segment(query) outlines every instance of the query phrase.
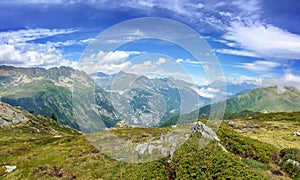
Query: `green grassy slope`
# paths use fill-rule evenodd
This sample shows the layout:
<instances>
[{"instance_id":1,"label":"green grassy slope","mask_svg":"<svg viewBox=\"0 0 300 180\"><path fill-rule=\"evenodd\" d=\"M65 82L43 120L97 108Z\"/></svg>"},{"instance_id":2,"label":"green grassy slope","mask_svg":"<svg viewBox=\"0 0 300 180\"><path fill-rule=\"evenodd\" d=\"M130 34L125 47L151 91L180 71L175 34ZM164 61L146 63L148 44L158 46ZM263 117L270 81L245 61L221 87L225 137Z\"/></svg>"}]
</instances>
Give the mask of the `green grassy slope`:
<instances>
[{"instance_id":1,"label":"green grassy slope","mask_svg":"<svg viewBox=\"0 0 300 180\"><path fill-rule=\"evenodd\" d=\"M264 176L252 169L232 154L223 152L213 144L204 149L197 147L197 138L192 139L177 151L173 163L169 164L167 158L152 162L139 164L132 164L113 160L100 153L90 145L83 135L66 135L59 137L42 136L38 137L32 136L30 137L24 134L20 135L16 135L8 141L5 133L1 132L1 150L0 148L1 156L0 165L16 165L17 169L11 173L7 173L4 179L54 179L58 178L69 179L169 179L173 177L177 179L198 177L220 179L226 177L230 178L235 176L259 179L263 179Z\"/></svg>"},{"instance_id":2,"label":"green grassy slope","mask_svg":"<svg viewBox=\"0 0 300 180\"><path fill-rule=\"evenodd\" d=\"M94 148L87 140L85 136L67 127L60 125L57 121L45 118L41 116L25 113L29 120L20 124L7 127L0 129L0 167L7 165L16 165L17 169L11 173L7 173L0 169L0 177L4 179L112 179L218 179L289 179L289 175L279 168L278 164L285 154L281 158L280 149L273 145L257 140L242 134L235 130L235 126L228 123L222 124L217 133L221 141L221 143L229 152L222 151L220 147L215 142L211 142L203 148L199 145L199 139L202 135L197 133L190 137L182 146L177 148L175 152L171 163L168 162L168 157L155 161L146 163L127 163L111 159ZM154 129L136 128L125 128L112 130L118 137L137 142L143 142L143 138L154 138L159 136L161 132L169 131L171 128ZM292 121L284 121L289 124ZM288 168L286 165L281 167ZM248 122L247 118L244 122ZM277 173L281 175L274 175Z\"/></svg>"},{"instance_id":3,"label":"green grassy slope","mask_svg":"<svg viewBox=\"0 0 300 180\"><path fill-rule=\"evenodd\" d=\"M240 95L235 96L226 100L226 106L224 114L224 119L229 119L244 118L265 112L291 112L300 111L300 91L293 88L285 88L286 91L280 92L277 87L269 87L267 88L259 88ZM192 117L197 117L201 118L208 119L210 114L211 108L211 104L203 107L196 111L194 111L188 114L182 115L187 118ZM164 127L176 124L179 116L175 116L165 121L159 126Z\"/></svg>"}]
</instances>

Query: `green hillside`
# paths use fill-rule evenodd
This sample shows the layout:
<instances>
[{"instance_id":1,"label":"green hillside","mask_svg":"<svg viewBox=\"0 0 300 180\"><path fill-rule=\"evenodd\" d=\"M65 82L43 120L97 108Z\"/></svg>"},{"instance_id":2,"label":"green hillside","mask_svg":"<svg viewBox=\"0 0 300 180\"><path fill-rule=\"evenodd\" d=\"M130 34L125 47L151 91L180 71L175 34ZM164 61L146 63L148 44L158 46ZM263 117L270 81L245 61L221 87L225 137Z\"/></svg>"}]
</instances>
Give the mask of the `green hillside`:
<instances>
[{"instance_id":1,"label":"green hillside","mask_svg":"<svg viewBox=\"0 0 300 180\"><path fill-rule=\"evenodd\" d=\"M247 110L255 112L265 112L263 111L272 112L291 112L300 110L300 91L296 90L297 89L285 87L285 90L281 92L277 87L269 87L267 88L258 88L244 94L238 95L230 99L226 100L226 111L231 113L236 112L240 112L244 110Z\"/></svg>"},{"instance_id":2,"label":"green hillside","mask_svg":"<svg viewBox=\"0 0 300 180\"><path fill-rule=\"evenodd\" d=\"M146 163L127 163L109 158L91 145L87 140L85 136L67 127L60 125L57 121L45 118L41 116L32 114L21 110L27 118L27 120L0 128L0 174L2 179L117 179L230 179L238 178L245 179L290 179L290 174L295 180L298 176L296 171L286 164L278 165L281 159L287 159L293 151L286 150L282 151L273 145L248 137L238 132L231 123L222 124L217 133L220 139L220 143L226 148L228 152L223 151L215 141L211 141L208 145L203 148L198 144L202 134L197 133L190 137L182 146L177 148L170 163L169 157ZM137 142L142 142L144 138L149 139L157 138L161 133L165 133L172 128L166 128L162 129L158 128L153 129L125 127L113 130L119 137ZM16 166L16 169L12 173L5 172L5 165ZM0 113L0 119L9 120L5 115ZM248 119L243 122L250 122ZM289 116L283 114L280 116Z\"/></svg>"},{"instance_id":3,"label":"green hillside","mask_svg":"<svg viewBox=\"0 0 300 180\"><path fill-rule=\"evenodd\" d=\"M96 87L95 92L98 108L90 109L91 104L85 96L88 94L90 89L93 89L94 84L93 81L86 73L66 67L55 68L51 68L47 70L42 68L19 68L8 66L0 66L1 75L0 76L0 100L14 106L20 106L27 110L48 117L53 114L57 117L60 122L71 127L82 131L93 130L93 126L97 131L97 127L102 126L103 122L109 127L113 126L118 120L115 110L107 99L108 96L102 88ZM103 121L98 121L94 119L90 119L89 123L77 120L85 118L75 118L74 109L74 96L81 100L79 105L81 109L86 112L89 111L96 111L92 113L99 114ZM106 113L100 113L100 111L108 112ZM75 87L78 91L74 92Z\"/></svg>"},{"instance_id":4,"label":"green hillside","mask_svg":"<svg viewBox=\"0 0 300 180\"><path fill-rule=\"evenodd\" d=\"M244 118L258 114L264 113L275 112L291 112L300 111L300 93L297 89L285 87L285 91L279 91L277 87L270 87L266 88L258 88L243 94L237 95L233 97L226 100L226 106L224 114L224 119L229 119ZM183 117L189 118L193 117L197 117L201 118L208 119L210 114L211 109L211 105L207 105L199 109L188 114L183 115ZM178 116L174 116L160 125L161 127L165 127L176 124L178 120ZM225 101L219 102L221 103ZM218 104L215 105L218 106Z\"/></svg>"}]
</instances>

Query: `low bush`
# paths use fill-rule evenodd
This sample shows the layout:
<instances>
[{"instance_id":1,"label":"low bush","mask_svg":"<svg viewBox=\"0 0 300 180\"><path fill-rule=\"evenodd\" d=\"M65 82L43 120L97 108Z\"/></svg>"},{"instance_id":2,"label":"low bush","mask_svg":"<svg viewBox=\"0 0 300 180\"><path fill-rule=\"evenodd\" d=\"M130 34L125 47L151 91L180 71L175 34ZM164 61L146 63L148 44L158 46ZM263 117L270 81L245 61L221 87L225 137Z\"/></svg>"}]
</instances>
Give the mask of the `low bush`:
<instances>
[{"instance_id":1,"label":"low bush","mask_svg":"<svg viewBox=\"0 0 300 180\"><path fill-rule=\"evenodd\" d=\"M279 160L278 157L278 150L273 145L267 144L252 138L244 136L237 132L233 130L227 125L222 124L224 125L221 125L217 133L219 137L221 140L223 146L229 151L243 158L250 158L257 161L264 163L276 162Z\"/></svg>"},{"instance_id":2,"label":"low bush","mask_svg":"<svg viewBox=\"0 0 300 180\"><path fill-rule=\"evenodd\" d=\"M284 160L280 163L281 169L288 173L291 177L295 179L299 179L300 177L300 150L295 148L285 148L280 151L280 155L283 159Z\"/></svg>"}]
</instances>

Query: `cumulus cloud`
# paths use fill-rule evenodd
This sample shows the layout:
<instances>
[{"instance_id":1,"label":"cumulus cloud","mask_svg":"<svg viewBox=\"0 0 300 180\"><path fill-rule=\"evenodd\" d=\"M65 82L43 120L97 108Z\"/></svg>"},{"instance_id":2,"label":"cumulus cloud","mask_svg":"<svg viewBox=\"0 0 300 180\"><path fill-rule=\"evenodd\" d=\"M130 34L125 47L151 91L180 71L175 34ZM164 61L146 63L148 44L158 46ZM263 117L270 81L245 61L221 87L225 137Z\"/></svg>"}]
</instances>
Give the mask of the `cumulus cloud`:
<instances>
[{"instance_id":1,"label":"cumulus cloud","mask_svg":"<svg viewBox=\"0 0 300 180\"><path fill-rule=\"evenodd\" d=\"M155 71L157 67L156 64L155 64L151 61L146 61L140 64L136 64L132 65L129 69L130 72L135 72L133 73L141 74L150 72L154 72Z\"/></svg>"},{"instance_id":2,"label":"cumulus cloud","mask_svg":"<svg viewBox=\"0 0 300 180\"><path fill-rule=\"evenodd\" d=\"M176 62L176 63L180 63L184 61L184 60L180 58L181 59L177 59Z\"/></svg>"},{"instance_id":3,"label":"cumulus cloud","mask_svg":"<svg viewBox=\"0 0 300 180\"><path fill-rule=\"evenodd\" d=\"M27 67L35 67L40 66L48 68L48 67L57 66L72 66L76 63L64 59L61 51L51 46L45 45L41 45L27 44L19 48L11 44L6 44L0 43L0 64Z\"/></svg>"},{"instance_id":4,"label":"cumulus cloud","mask_svg":"<svg viewBox=\"0 0 300 180\"><path fill-rule=\"evenodd\" d=\"M109 74L113 74L118 72L127 70L128 68L132 66L131 62L127 61L131 54L140 54L140 52L134 51L116 51L106 52L101 50L96 54L92 54L88 56L90 57L84 57L81 62L80 61L78 65L76 68L84 71L88 73L89 74L97 72L103 72Z\"/></svg>"},{"instance_id":5,"label":"cumulus cloud","mask_svg":"<svg viewBox=\"0 0 300 180\"><path fill-rule=\"evenodd\" d=\"M155 63L158 65L160 65L166 63L168 61L164 58L159 58L159 60Z\"/></svg>"},{"instance_id":6,"label":"cumulus cloud","mask_svg":"<svg viewBox=\"0 0 300 180\"><path fill-rule=\"evenodd\" d=\"M0 32L0 64L27 67L34 67L39 66L47 68L54 66L72 66L77 63L64 59L63 55L61 50L56 48L56 47L53 43L39 44L31 42L38 39L63 34L67 34L71 33L76 32L76 30L70 29L43 29L40 28L36 29L26 29L21 30L13 31Z\"/></svg>"},{"instance_id":7,"label":"cumulus cloud","mask_svg":"<svg viewBox=\"0 0 300 180\"><path fill-rule=\"evenodd\" d=\"M207 98L214 98L220 93L220 89L212 88L208 87L208 88L201 87L203 88L197 89L199 88L193 88L195 92L196 92L201 96Z\"/></svg>"},{"instance_id":8,"label":"cumulus cloud","mask_svg":"<svg viewBox=\"0 0 300 180\"><path fill-rule=\"evenodd\" d=\"M282 77L274 79L265 80L263 83L267 86L278 86L280 90L281 87L281 91L284 87L293 87L300 91L300 76L298 76L294 74L289 70L285 72L285 73Z\"/></svg>"},{"instance_id":9,"label":"cumulus cloud","mask_svg":"<svg viewBox=\"0 0 300 180\"><path fill-rule=\"evenodd\" d=\"M258 85L258 86L262 85L263 81L262 77L257 77L242 75L237 76L239 77L232 77L229 79L229 83L230 82L234 84L241 84L245 83L247 84Z\"/></svg>"},{"instance_id":10,"label":"cumulus cloud","mask_svg":"<svg viewBox=\"0 0 300 180\"><path fill-rule=\"evenodd\" d=\"M266 61L258 60L259 61L255 61L251 63L241 63L238 65L235 66L238 67L243 68L245 69L256 72L262 72L269 71L273 70L273 69L281 66L283 64L281 64L277 62Z\"/></svg>"},{"instance_id":11,"label":"cumulus cloud","mask_svg":"<svg viewBox=\"0 0 300 180\"><path fill-rule=\"evenodd\" d=\"M97 59L103 64L119 64L125 61L130 55L130 53L123 51L117 51L109 52L99 51L97 55L96 54L96 59Z\"/></svg>"}]
</instances>

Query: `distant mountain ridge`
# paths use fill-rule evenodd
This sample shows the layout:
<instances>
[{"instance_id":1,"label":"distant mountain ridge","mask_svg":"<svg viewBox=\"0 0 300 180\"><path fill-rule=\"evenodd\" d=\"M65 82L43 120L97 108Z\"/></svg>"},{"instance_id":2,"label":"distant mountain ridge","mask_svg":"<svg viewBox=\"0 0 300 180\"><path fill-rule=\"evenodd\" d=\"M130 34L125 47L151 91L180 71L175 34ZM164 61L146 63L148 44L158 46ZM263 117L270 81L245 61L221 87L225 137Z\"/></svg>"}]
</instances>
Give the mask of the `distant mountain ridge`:
<instances>
[{"instance_id":1,"label":"distant mountain ridge","mask_svg":"<svg viewBox=\"0 0 300 180\"><path fill-rule=\"evenodd\" d=\"M49 117L53 112L63 124L68 125L76 129L82 130L84 122L81 125L74 116L73 107L73 96L77 94L73 94L74 82L75 80L76 86L84 88L93 85L93 80L85 73L81 71L77 71L68 67L56 67L48 69L38 68L23 68L8 66L0 66L0 100L14 106L21 106L29 111L34 111L34 113L41 114ZM98 95L103 98L98 98L99 103L108 102L104 97L107 95L101 94L105 92L98 88L97 96ZM107 116L103 115L102 118L112 120L116 119L114 111ZM88 109L90 105L83 102L82 107L84 109ZM95 121L91 121L90 126L96 126L99 122Z\"/></svg>"},{"instance_id":2,"label":"distant mountain ridge","mask_svg":"<svg viewBox=\"0 0 300 180\"><path fill-rule=\"evenodd\" d=\"M215 104L213 104L217 106L225 101L226 105L224 115L224 119L237 118L243 118L254 115L262 113L277 112L295 112L300 111L300 91L292 87L274 87L259 88L252 90L242 94L238 94L232 97L222 101ZM192 121L193 117L197 117L201 119L208 119L210 115L211 109L211 105L206 105L197 110L187 114L184 114L183 117L188 120ZM176 124L178 120L178 116L174 116L160 125L160 126L164 127L169 126Z\"/></svg>"},{"instance_id":3,"label":"distant mountain ridge","mask_svg":"<svg viewBox=\"0 0 300 180\"><path fill-rule=\"evenodd\" d=\"M292 87L287 87L281 88L283 87L272 86L274 87L258 88L250 91L243 94L239 94L233 97L226 100L226 104L225 113L229 114L232 113L238 113L244 111L261 112L265 113L270 112L289 112L300 111L300 91ZM209 114L210 110L210 105L200 108L199 113L199 117L203 117L207 118Z\"/></svg>"},{"instance_id":4,"label":"distant mountain ridge","mask_svg":"<svg viewBox=\"0 0 300 180\"><path fill-rule=\"evenodd\" d=\"M113 126L121 119L126 119L132 124L144 126L155 126L175 115L181 113L187 113L208 103L209 99L201 97L189 86L193 86L186 82L172 78L158 79L150 79L145 76L138 76L130 73L120 72L114 75L109 75L102 73L96 73L102 78L101 82L96 79L96 86L93 79L83 71L78 71L68 67L56 67L48 69L38 68L23 68L8 66L0 66L0 100L14 106L20 106L29 111L49 117L53 113L64 124L85 132L94 131ZM74 109L74 102L76 106Z\"/></svg>"},{"instance_id":5,"label":"distant mountain ridge","mask_svg":"<svg viewBox=\"0 0 300 180\"><path fill-rule=\"evenodd\" d=\"M92 76L95 80L96 84L103 88L106 91L111 94L112 100L115 105L122 116L130 122L131 124L151 126L155 126L173 116L182 113L187 113L209 103L209 99L201 97L193 88L193 84L173 78L149 78L145 76L141 76L134 74L121 71L115 74L109 75L100 72L92 74Z\"/></svg>"}]
</instances>

